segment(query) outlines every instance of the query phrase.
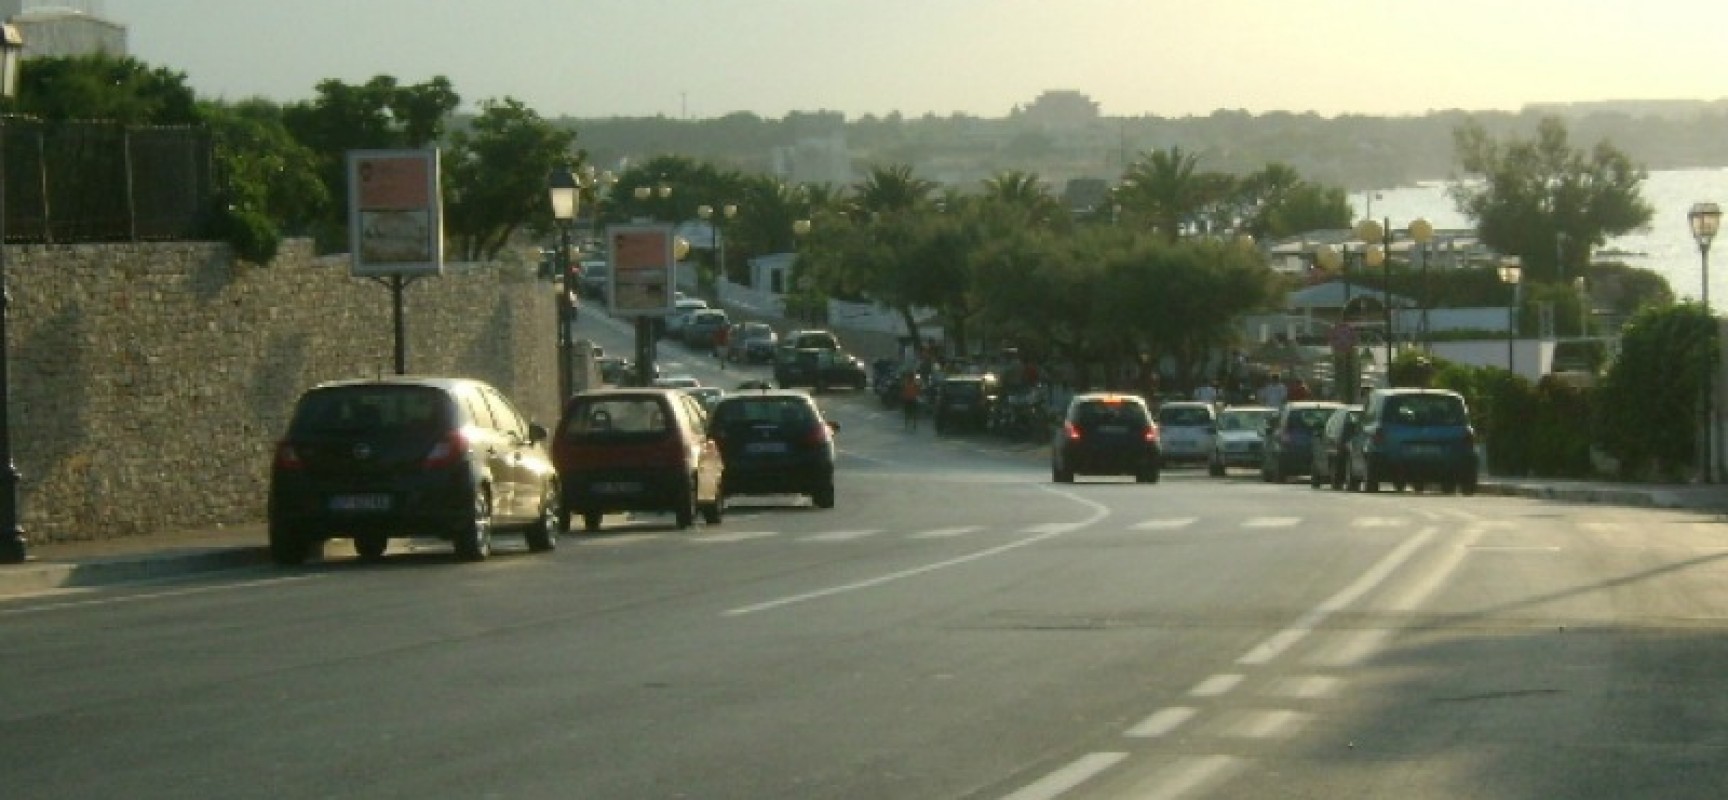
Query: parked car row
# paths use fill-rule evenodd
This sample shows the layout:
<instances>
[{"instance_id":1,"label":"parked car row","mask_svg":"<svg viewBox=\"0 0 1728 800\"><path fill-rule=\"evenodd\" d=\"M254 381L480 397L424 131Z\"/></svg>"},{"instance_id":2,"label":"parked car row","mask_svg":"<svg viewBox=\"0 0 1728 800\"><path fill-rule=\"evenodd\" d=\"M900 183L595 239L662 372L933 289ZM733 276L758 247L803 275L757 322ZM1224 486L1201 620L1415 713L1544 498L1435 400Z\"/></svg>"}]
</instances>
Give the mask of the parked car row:
<instances>
[{"instance_id":1,"label":"parked car row","mask_svg":"<svg viewBox=\"0 0 1728 800\"><path fill-rule=\"evenodd\" d=\"M397 376L319 384L301 395L272 460L268 505L268 544L273 561L286 565L302 563L331 539L349 539L362 560L382 559L391 539L438 538L449 541L460 559L481 561L491 554L495 533L522 534L531 552L551 551L577 518L588 532L598 530L608 512L669 512L677 528L689 528L699 514L709 525L721 523L727 498L749 495L806 494L819 509L835 505L833 434L838 430L807 393L765 389L727 393L701 385L603 389L575 394L567 401L553 430L525 418L499 390L480 381L456 378Z\"/></svg>"},{"instance_id":2,"label":"parked car row","mask_svg":"<svg viewBox=\"0 0 1728 800\"><path fill-rule=\"evenodd\" d=\"M1362 406L1316 401L1290 402L1276 409L1258 406L1218 407L1202 402L1166 402L1154 417L1140 398L1131 395L1083 394L1072 399L1051 447L1052 476L1055 482L1072 482L1077 474L1133 475L1142 482L1156 482L1162 467L1204 463L1212 476L1225 476L1231 467L1257 469L1264 481L1279 482L1306 474L1312 487L1377 492L1383 483L1398 491L1422 491L1432 484L1444 492L1475 493L1479 480L1474 434L1462 395L1444 390L1397 388L1374 391Z\"/></svg>"}]
</instances>

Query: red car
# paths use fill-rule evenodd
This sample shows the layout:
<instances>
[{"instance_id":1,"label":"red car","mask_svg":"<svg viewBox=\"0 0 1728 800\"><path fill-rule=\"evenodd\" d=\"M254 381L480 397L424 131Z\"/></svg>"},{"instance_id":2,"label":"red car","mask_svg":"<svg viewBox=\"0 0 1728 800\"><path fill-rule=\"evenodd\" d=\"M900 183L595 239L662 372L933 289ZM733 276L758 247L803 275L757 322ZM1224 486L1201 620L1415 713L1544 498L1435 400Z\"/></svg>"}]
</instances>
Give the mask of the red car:
<instances>
[{"instance_id":1,"label":"red car","mask_svg":"<svg viewBox=\"0 0 1728 800\"><path fill-rule=\"evenodd\" d=\"M580 516L585 531L598 531L605 513L631 511L670 511L679 530L690 527L699 511L707 524L719 524L723 514L721 487L723 464L719 450L707 431L707 415L698 401L683 390L672 388L605 389L577 394L567 402L552 440L552 458L563 488L559 523L567 528L572 517Z\"/></svg>"}]
</instances>

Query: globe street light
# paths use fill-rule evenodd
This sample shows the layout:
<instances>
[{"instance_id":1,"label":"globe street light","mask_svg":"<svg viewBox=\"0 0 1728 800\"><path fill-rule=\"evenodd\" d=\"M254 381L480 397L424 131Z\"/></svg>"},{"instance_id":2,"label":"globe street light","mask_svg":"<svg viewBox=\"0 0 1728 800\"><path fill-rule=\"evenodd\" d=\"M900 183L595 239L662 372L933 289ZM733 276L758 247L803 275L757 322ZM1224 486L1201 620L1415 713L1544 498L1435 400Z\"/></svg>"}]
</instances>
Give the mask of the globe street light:
<instances>
[{"instance_id":1,"label":"globe street light","mask_svg":"<svg viewBox=\"0 0 1728 800\"><path fill-rule=\"evenodd\" d=\"M1718 205L1712 202L1698 202L1693 205L1687 214L1692 232L1701 254L1702 278L1702 300L1706 313L1710 313L1709 287L1709 251L1713 240L1719 229L1722 213Z\"/></svg>"},{"instance_id":2,"label":"globe street light","mask_svg":"<svg viewBox=\"0 0 1728 800\"><path fill-rule=\"evenodd\" d=\"M1500 280L1513 288L1512 302L1508 310L1507 347L1507 372L1515 372L1515 357L1514 352L1518 313L1521 294L1521 262L1515 257L1504 259L1498 269Z\"/></svg>"},{"instance_id":3,"label":"globe street light","mask_svg":"<svg viewBox=\"0 0 1728 800\"><path fill-rule=\"evenodd\" d=\"M1420 259L1420 285L1421 293L1420 304L1421 312L1419 330L1420 338L1425 349L1428 345L1429 329L1429 308L1427 244L1433 239L1434 233L1433 225L1423 218L1418 218L1409 223L1407 230L1413 242L1412 256Z\"/></svg>"},{"instance_id":4,"label":"globe street light","mask_svg":"<svg viewBox=\"0 0 1728 800\"><path fill-rule=\"evenodd\" d=\"M559 166L549 175L547 187L553 218L558 224L560 235L558 262L559 287L556 296L559 407L574 393L574 374L571 363L573 340L571 328L577 288L571 254L571 228L579 207L580 183L568 166Z\"/></svg>"},{"instance_id":5,"label":"globe street light","mask_svg":"<svg viewBox=\"0 0 1728 800\"><path fill-rule=\"evenodd\" d=\"M6 284L5 254L4 159L0 159L0 563L21 563L26 560L26 535L20 523L19 488L21 477L14 462L10 435L9 412L9 337L7 331L7 320L10 297ZM18 28L10 24L0 25L0 95L9 98L16 94L17 77L24 40Z\"/></svg>"},{"instance_id":6,"label":"globe street light","mask_svg":"<svg viewBox=\"0 0 1728 800\"><path fill-rule=\"evenodd\" d=\"M715 281L715 295L718 300L720 281L726 277L724 223L729 222L738 213L738 205L731 203L721 205L719 220L710 221L716 209L707 203L697 207L698 217L709 223L710 247L717 255L717 273Z\"/></svg>"}]
</instances>

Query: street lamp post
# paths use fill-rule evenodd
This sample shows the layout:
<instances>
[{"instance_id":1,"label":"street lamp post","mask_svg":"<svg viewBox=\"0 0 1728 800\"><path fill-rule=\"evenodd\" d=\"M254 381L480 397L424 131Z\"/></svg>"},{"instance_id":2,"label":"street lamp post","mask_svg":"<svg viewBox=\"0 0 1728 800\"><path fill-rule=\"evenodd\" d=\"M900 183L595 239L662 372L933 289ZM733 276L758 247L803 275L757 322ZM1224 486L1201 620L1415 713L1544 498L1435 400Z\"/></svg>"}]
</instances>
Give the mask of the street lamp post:
<instances>
[{"instance_id":1,"label":"street lamp post","mask_svg":"<svg viewBox=\"0 0 1728 800\"><path fill-rule=\"evenodd\" d=\"M716 252L717 260L715 283L715 299L719 299L719 284L727 276L725 256L726 237L723 228L738 212L738 205L727 203L720 206L720 219L714 220L715 207L707 204L699 205L696 212L700 218L709 223L710 250Z\"/></svg>"},{"instance_id":2,"label":"street lamp post","mask_svg":"<svg viewBox=\"0 0 1728 800\"><path fill-rule=\"evenodd\" d=\"M551 173L548 179L548 190L552 212L560 230L560 241L558 253L558 286L556 302L559 404L560 408L574 392L574 371L572 365L573 336L571 328L576 288L572 281L571 230L579 205L580 182L567 166L560 166Z\"/></svg>"},{"instance_id":3,"label":"street lamp post","mask_svg":"<svg viewBox=\"0 0 1728 800\"><path fill-rule=\"evenodd\" d=\"M794 265L801 257L801 241L811 230L812 224L809 219L799 219L792 222L792 226L795 242L795 254ZM800 297L800 305L810 304L803 311L809 315L810 324L819 324L816 315L814 305L807 293L810 283L807 272L798 285Z\"/></svg>"},{"instance_id":4,"label":"street lamp post","mask_svg":"<svg viewBox=\"0 0 1728 800\"><path fill-rule=\"evenodd\" d=\"M1701 278L1702 290L1701 298L1707 317L1714 319L1711 311L1709 295L1709 251L1713 240L1719 229L1722 213L1718 205L1712 202L1698 202L1693 205L1687 215L1693 235L1700 251L1702 272ZM1704 409L1706 445L1703 450L1702 467L1705 482L1714 482L1713 458L1717 443L1717 436L1713 404L1714 384L1716 372L1713 368L1705 382L1703 404Z\"/></svg>"},{"instance_id":5,"label":"street lamp post","mask_svg":"<svg viewBox=\"0 0 1728 800\"><path fill-rule=\"evenodd\" d=\"M22 478L14 462L11 440L9 417L10 407L9 336L7 328L10 300L6 278L4 189L5 191L3 121L0 121L0 563L21 563L26 560L26 537L20 521L19 486ZM0 95L9 98L15 96L20 58L24 43L19 28L10 24L0 25Z\"/></svg>"},{"instance_id":6,"label":"street lamp post","mask_svg":"<svg viewBox=\"0 0 1728 800\"><path fill-rule=\"evenodd\" d=\"M1429 343L1429 309L1431 305L1429 295L1427 245L1432 240L1434 233L1433 226L1424 218L1418 218L1409 224L1407 229L1413 243L1412 258L1420 258L1420 287L1421 293L1420 306L1421 310L1419 336L1426 353Z\"/></svg>"},{"instance_id":7,"label":"street lamp post","mask_svg":"<svg viewBox=\"0 0 1728 800\"><path fill-rule=\"evenodd\" d=\"M1513 290L1512 302L1508 309L1507 348L1507 372L1515 372L1515 341L1521 293L1521 264L1516 257L1505 259L1499 267L1499 276L1502 283L1510 284Z\"/></svg>"}]
</instances>

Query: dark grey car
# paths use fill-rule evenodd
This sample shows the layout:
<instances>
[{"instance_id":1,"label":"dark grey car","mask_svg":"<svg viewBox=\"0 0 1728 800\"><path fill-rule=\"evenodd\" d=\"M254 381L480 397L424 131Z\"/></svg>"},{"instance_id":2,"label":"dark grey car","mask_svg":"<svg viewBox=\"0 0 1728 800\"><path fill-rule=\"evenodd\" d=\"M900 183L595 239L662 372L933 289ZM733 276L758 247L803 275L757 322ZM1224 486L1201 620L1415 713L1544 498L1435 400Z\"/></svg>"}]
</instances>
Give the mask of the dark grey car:
<instances>
[{"instance_id":1,"label":"dark grey car","mask_svg":"<svg viewBox=\"0 0 1728 800\"><path fill-rule=\"evenodd\" d=\"M300 564L326 539L350 538L362 559L381 559L391 538L436 537L451 541L459 558L479 561L490 554L494 530L521 531L532 551L553 550L558 538L559 481L547 451L548 430L527 420L497 388L475 380L433 377L394 377L320 384L301 395L285 436L278 442L272 467L268 504L269 546L278 564Z\"/></svg>"}]
</instances>

